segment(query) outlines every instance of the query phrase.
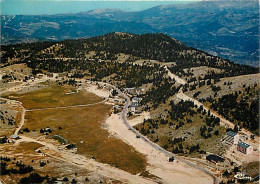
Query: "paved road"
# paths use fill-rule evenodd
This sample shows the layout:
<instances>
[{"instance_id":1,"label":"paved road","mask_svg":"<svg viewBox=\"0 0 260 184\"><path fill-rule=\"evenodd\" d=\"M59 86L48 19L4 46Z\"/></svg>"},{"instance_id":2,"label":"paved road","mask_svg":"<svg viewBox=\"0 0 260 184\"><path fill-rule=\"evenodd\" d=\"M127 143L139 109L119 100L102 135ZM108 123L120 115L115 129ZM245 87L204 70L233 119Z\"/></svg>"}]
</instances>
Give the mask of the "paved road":
<instances>
[{"instance_id":1,"label":"paved road","mask_svg":"<svg viewBox=\"0 0 260 184\"><path fill-rule=\"evenodd\" d=\"M203 172L213 178L214 184L219 184L219 180L217 176L216 176L212 173L206 169L198 166L172 153L167 151L159 146L159 145L151 141L146 137L141 134L131 126L128 122L126 118L128 106L130 105L130 100L128 96L122 92L116 87L112 85L108 84L107 84L117 91L119 94L125 98L125 105L122 113L122 117L123 121L127 128L133 132L136 136L138 136L149 144L154 148L164 154L169 157L173 157L178 160L194 168Z\"/></svg>"}]
</instances>

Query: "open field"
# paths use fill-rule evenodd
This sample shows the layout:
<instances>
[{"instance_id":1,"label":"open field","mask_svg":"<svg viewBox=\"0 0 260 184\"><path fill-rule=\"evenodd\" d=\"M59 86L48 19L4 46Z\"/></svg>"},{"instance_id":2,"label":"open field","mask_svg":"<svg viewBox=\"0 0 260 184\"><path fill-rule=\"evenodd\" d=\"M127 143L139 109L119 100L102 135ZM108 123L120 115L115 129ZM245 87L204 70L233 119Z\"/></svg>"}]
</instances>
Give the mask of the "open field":
<instances>
[{"instance_id":1,"label":"open field","mask_svg":"<svg viewBox=\"0 0 260 184\"><path fill-rule=\"evenodd\" d=\"M43 139L47 138L50 142L50 135L59 135L66 139L71 143L75 144L77 148L77 153L90 157L95 157L99 161L103 163L108 163L114 166L134 174L145 171L146 163L145 156L139 153L132 147L120 140L110 135L106 130L102 128L104 119L108 114L111 108L111 105L99 104L89 106L87 107L77 107L62 109L52 109L37 111L30 111L26 112L25 123L22 129L27 128L31 131L29 132L23 132L24 135L35 138L39 138L40 135ZM51 87L27 93L21 95L13 94L15 98L23 103L23 106L29 109L52 107L85 104L90 104L102 101L102 98L82 90L77 93L74 93L66 95L65 93L70 93L76 90L75 88L70 86L51 86ZM53 131L47 135L40 133L40 129L44 129L48 127Z\"/></svg>"},{"instance_id":2,"label":"open field","mask_svg":"<svg viewBox=\"0 0 260 184\"><path fill-rule=\"evenodd\" d=\"M50 110L27 112L26 115L25 127L29 128L29 130L36 130L25 135L36 137L40 136L40 129L43 128L49 127L54 130L47 137L50 135L59 135L76 145L78 150L77 153L90 157L94 156L99 162L108 163L119 168L136 174L144 170L146 165L144 156L135 151L134 148L114 137L109 137L108 132L104 129L102 129L102 122L106 114L107 114L111 106L101 104L88 107L84 107L65 109ZM62 129L58 130L60 126Z\"/></svg>"},{"instance_id":3,"label":"open field","mask_svg":"<svg viewBox=\"0 0 260 184\"><path fill-rule=\"evenodd\" d=\"M36 109L40 108L57 107L64 106L79 105L90 104L102 101L102 99L95 95L84 90L81 90L77 92L75 87L69 86L67 85L63 86L53 85L48 88L46 88L38 90L23 94L10 94L4 97L6 97L17 100L22 102L24 107L27 109Z\"/></svg>"}]
</instances>

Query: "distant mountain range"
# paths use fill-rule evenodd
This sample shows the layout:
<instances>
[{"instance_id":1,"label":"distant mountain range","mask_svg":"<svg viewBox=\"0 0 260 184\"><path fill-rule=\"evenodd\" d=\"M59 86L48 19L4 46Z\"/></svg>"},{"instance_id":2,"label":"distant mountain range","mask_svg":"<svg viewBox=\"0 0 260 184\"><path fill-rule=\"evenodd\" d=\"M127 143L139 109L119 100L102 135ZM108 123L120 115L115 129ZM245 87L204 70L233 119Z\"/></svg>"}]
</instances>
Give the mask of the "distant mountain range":
<instances>
[{"instance_id":1,"label":"distant mountain range","mask_svg":"<svg viewBox=\"0 0 260 184\"><path fill-rule=\"evenodd\" d=\"M235 62L254 66L258 66L259 56L259 5L258 1L212 1L203 2L198 2L183 4L176 4L168 6L157 6L143 11L133 12L127 12L113 9L97 10L75 14L43 15L35 16L25 15L9 16L1 15L1 44L13 44L23 42L28 42L50 40L58 40L71 39L83 37L91 37L105 34L111 32L126 32L139 34L148 33L164 33L181 41L188 45L205 51L211 54L216 55Z\"/></svg>"}]
</instances>

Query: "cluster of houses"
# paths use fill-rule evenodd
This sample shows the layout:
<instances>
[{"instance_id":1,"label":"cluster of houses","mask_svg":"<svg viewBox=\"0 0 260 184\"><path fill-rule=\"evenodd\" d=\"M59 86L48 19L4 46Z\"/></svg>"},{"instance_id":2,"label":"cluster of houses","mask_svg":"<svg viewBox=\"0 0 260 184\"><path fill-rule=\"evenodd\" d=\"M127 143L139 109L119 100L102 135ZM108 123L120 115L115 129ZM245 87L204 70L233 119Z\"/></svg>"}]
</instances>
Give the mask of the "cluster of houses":
<instances>
[{"instance_id":1,"label":"cluster of houses","mask_svg":"<svg viewBox=\"0 0 260 184\"><path fill-rule=\"evenodd\" d=\"M237 150L242 153L247 154L251 154L253 150L253 147L246 143L241 140L243 137L241 136L235 132L231 131L229 131L223 140L225 143L232 146L233 144L236 145L237 145Z\"/></svg>"},{"instance_id":2,"label":"cluster of houses","mask_svg":"<svg viewBox=\"0 0 260 184\"><path fill-rule=\"evenodd\" d=\"M129 105L130 112L135 113L137 112L139 103L139 98L137 96L141 94L142 94L143 90L140 88L126 88L125 91L129 96L133 97L132 100L132 102L130 106Z\"/></svg>"}]
</instances>

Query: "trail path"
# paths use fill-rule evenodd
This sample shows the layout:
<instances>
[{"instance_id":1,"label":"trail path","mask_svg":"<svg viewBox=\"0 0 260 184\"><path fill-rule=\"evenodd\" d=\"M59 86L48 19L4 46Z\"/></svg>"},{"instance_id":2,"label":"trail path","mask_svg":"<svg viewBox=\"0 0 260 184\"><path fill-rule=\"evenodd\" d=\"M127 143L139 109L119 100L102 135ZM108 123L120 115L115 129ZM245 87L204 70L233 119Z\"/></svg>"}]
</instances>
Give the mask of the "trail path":
<instances>
[{"instance_id":1,"label":"trail path","mask_svg":"<svg viewBox=\"0 0 260 184\"><path fill-rule=\"evenodd\" d=\"M185 83L186 85L187 81L183 79L182 79L176 75L171 72L170 71L167 66L164 66L165 70L167 71L169 76L171 79L175 79L176 82L184 85Z\"/></svg>"},{"instance_id":2,"label":"trail path","mask_svg":"<svg viewBox=\"0 0 260 184\"><path fill-rule=\"evenodd\" d=\"M220 118L220 124L226 127L234 128L234 124L224 118L218 114L218 113L207 107L203 104L201 103L197 100L183 93L182 88L178 91L177 98L181 99L185 101L192 101L193 103L199 107L200 106L202 106L204 110L208 111L209 110L210 110L210 114L216 117ZM168 70L168 74L172 79L173 77L176 81L177 82L181 84L185 84L188 83L184 80L175 75L176 74L171 73L167 67L166 65L165 68L167 72Z\"/></svg>"}]
</instances>

